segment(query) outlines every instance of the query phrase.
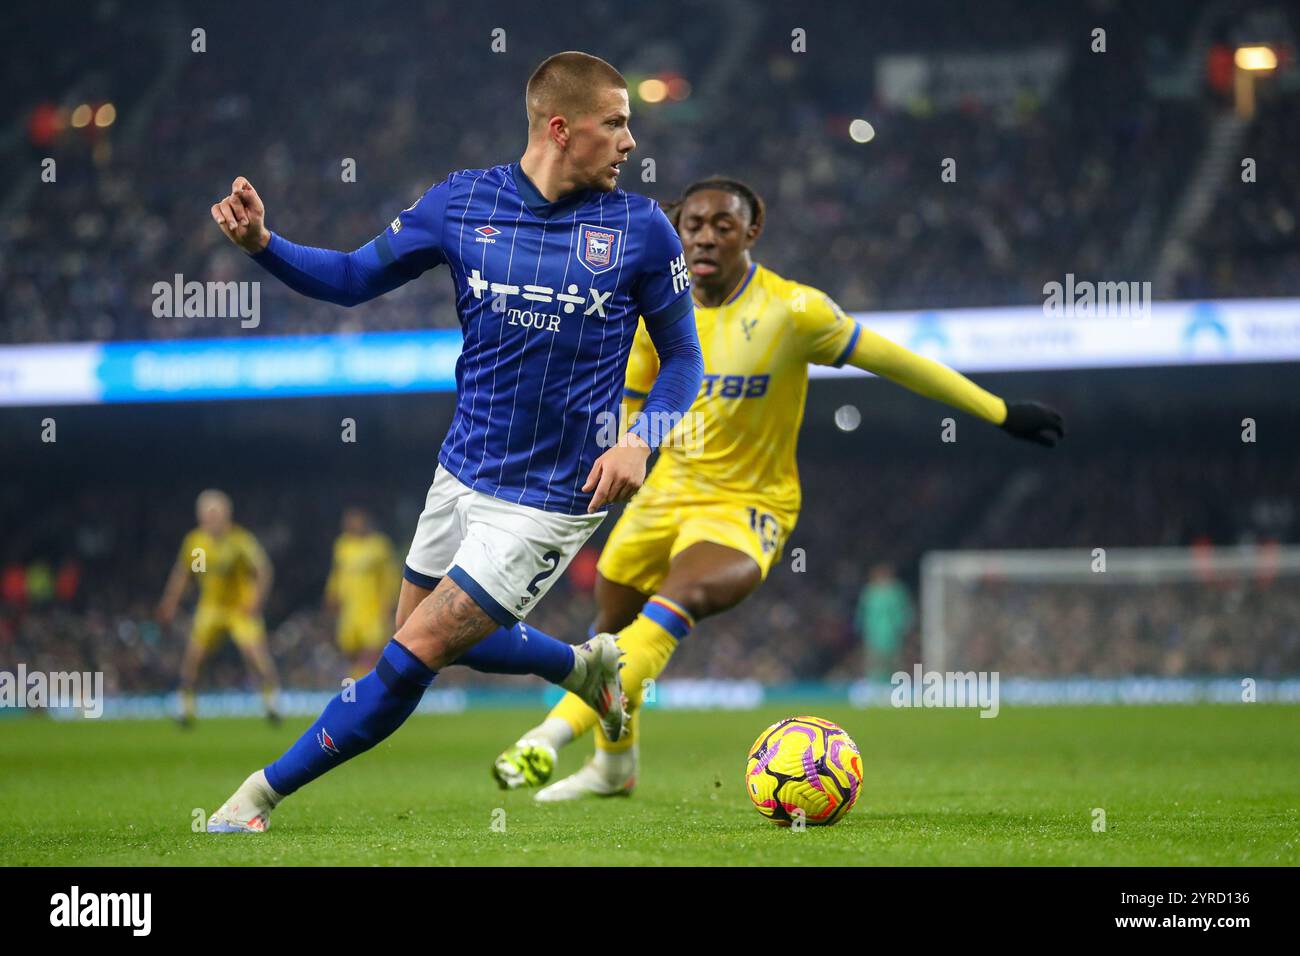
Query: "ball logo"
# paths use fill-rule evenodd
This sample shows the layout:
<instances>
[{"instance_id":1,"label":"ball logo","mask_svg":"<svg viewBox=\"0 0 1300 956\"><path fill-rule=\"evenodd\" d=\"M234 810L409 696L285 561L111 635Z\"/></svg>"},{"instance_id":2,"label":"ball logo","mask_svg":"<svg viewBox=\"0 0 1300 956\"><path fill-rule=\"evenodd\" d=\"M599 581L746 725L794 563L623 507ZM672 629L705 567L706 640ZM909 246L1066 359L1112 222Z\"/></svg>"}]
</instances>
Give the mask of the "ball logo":
<instances>
[{"instance_id":1,"label":"ball logo","mask_svg":"<svg viewBox=\"0 0 1300 956\"><path fill-rule=\"evenodd\" d=\"M579 228L579 234L576 255L585 268L594 274L600 274L609 270L616 265L621 251L622 230L583 224Z\"/></svg>"},{"instance_id":2,"label":"ball logo","mask_svg":"<svg viewBox=\"0 0 1300 956\"><path fill-rule=\"evenodd\" d=\"M841 727L819 717L802 716L784 719L766 729L751 748L745 772L746 788L755 807L763 817L778 825L802 831L805 826L832 825L848 813L859 796L863 773L858 748Z\"/></svg>"}]
</instances>

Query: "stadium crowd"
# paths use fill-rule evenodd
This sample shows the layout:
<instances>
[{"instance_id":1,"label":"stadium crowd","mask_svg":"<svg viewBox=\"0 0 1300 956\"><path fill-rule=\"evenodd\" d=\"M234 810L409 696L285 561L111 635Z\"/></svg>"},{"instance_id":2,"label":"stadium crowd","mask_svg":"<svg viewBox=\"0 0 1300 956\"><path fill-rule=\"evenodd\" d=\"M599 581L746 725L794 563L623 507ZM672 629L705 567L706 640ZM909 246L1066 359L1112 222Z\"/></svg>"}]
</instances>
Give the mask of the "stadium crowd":
<instances>
[{"instance_id":1,"label":"stadium crowd","mask_svg":"<svg viewBox=\"0 0 1300 956\"><path fill-rule=\"evenodd\" d=\"M757 255L771 267L824 289L850 310L1032 304L1067 273L1132 280L1152 265L1146 244L1133 249L1135 220L1165 223L1193 169L1218 100L1204 91L1175 99L1156 96L1153 83L1188 52L1197 15L1160 0L1145 20L1116 24L1113 42L1129 49L1104 58L1084 52L1089 14L1000 1L994 8L891 18L855 36L828 11L801 11L809 52L794 53L785 21L747 5L747 30L735 30L733 5L699 3L670 43L650 43L660 12L606 1L589 4L587 27L631 77L668 71L694 84L690 99L658 105L636 103L633 125L640 142L623 184L667 202L691 179L722 172L747 180L768 198L770 227ZM298 297L273 281L261 284L263 322L253 331L226 317L155 317L153 287L176 276L212 283L265 278L223 239L206 212L238 173L248 175L267 203L269 226L304 244L350 249L363 243L448 171L510 160L518 154L523 125L519 90L533 62L574 42L565 25L521 4L476 17L445 1L386 17L383 3L363 14L350 8L313 9L314 30L303 34L290 6L264 9L238 39L241 50L275 50L267 69L229 83L229 35L209 23L210 53L193 53L171 17L159 17L158 34L132 40L151 55L126 58L97 44L83 52L94 69L65 80L81 96L98 91L119 99L117 124L28 145L27 161L58 160L58 181L12 194L0 245L0 339L11 343L450 327L455 322L450 281L436 276L349 311ZM1295 93L1270 95L1248 141L1261 171L1247 198L1227 187L1179 282L1178 291L1197 296L1293 295L1300 291L1294 206ZM944 98L941 89L898 101L887 98L874 69L878 56L932 48L958 55L992 48L994 79L1043 48L1066 51L1052 82L1007 96ZM849 139L849 119L869 116L877 134L868 144ZM28 110L57 93L20 84ZM467 99L444 94L486 73ZM490 48L498 20L506 31L503 54ZM162 65L150 79L134 67L148 57ZM104 31L80 31L68 42L87 43ZM646 158L655 161L654 181L640 180ZM941 177L945 158L955 161L951 182ZM355 181L344 181L346 160L355 160Z\"/></svg>"}]
</instances>

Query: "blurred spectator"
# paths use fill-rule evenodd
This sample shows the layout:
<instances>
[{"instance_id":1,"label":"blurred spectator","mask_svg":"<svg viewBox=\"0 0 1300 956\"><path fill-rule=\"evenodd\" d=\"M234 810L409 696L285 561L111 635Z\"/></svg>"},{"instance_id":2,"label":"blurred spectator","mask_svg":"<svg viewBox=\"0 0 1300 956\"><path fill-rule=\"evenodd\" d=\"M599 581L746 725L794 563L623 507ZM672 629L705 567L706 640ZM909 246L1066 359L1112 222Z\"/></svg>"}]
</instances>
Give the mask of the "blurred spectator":
<instances>
[{"instance_id":1,"label":"blurred spectator","mask_svg":"<svg viewBox=\"0 0 1300 956\"><path fill-rule=\"evenodd\" d=\"M899 668L904 637L915 621L915 608L905 585L898 580L891 565L881 562L872 567L867 584L861 590L855 615L855 629L863 642L866 664L866 676L872 680L886 680Z\"/></svg>"}]
</instances>

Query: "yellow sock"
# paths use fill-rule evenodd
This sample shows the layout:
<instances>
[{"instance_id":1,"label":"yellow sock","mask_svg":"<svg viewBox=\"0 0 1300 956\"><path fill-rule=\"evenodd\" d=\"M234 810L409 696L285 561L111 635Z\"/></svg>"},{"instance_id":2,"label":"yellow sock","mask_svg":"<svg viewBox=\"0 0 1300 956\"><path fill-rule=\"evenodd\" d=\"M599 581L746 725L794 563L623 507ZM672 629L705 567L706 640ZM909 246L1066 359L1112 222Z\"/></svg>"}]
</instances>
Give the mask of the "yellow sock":
<instances>
[{"instance_id":1,"label":"yellow sock","mask_svg":"<svg viewBox=\"0 0 1300 956\"><path fill-rule=\"evenodd\" d=\"M193 690L185 689L180 692L183 717L194 718L196 709L195 698L195 693Z\"/></svg>"},{"instance_id":2,"label":"yellow sock","mask_svg":"<svg viewBox=\"0 0 1300 956\"><path fill-rule=\"evenodd\" d=\"M589 707L575 693L569 692L551 709L546 718L558 718L564 720L572 728L574 740L589 730L598 722L598 715Z\"/></svg>"},{"instance_id":3,"label":"yellow sock","mask_svg":"<svg viewBox=\"0 0 1300 956\"><path fill-rule=\"evenodd\" d=\"M643 613L617 635L617 643L624 653L624 666L621 674L624 689L632 712L639 708L647 683L662 672L678 643L677 638L661 623L652 616ZM595 725L598 719L596 713L574 694L568 693L551 711L548 716L565 720L573 730L575 739ZM617 743L611 743L598 733L596 742L600 749L616 752L628 750L636 740L634 721L630 733ZM676 605L672 604L673 612L689 623L690 617ZM661 602L665 600L656 596L652 601Z\"/></svg>"},{"instance_id":4,"label":"yellow sock","mask_svg":"<svg viewBox=\"0 0 1300 956\"><path fill-rule=\"evenodd\" d=\"M630 710L627 734L618 743L610 743L601 732L594 734L596 748L607 753L616 754L625 753L637 744L639 736L639 710Z\"/></svg>"}]
</instances>

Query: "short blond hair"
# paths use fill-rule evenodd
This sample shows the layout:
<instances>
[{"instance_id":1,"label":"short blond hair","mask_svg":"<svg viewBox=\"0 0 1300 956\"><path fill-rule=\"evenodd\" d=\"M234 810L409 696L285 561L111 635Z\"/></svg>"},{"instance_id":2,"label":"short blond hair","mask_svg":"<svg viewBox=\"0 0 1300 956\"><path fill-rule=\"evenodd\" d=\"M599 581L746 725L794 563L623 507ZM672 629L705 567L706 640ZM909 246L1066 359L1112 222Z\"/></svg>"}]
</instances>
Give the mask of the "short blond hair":
<instances>
[{"instance_id":1,"label":"short blond hair","mask_svg":"<svg viewBox=\"0 0 1300 956\"><path fill-rule=\"evenodd\" d=\"M214 506L224 509L227 514L231 514L233 510L232 501L226 493L217 489L205 489L197 496L195 504L197 514L201 513L210 507Z\"/></svg>"},{"instance_id":2,"label":"short blond hair","mask_svg":"<svg viewBox=\"0 0 1300 956\"><path fill-rule=\"evenodd\" d=\"M526 108L530 128L546 123L552 116L561 115L572 118L593 112L598 93L610 88L627 90L627 82L620 72L602 58L578 51L567 51L550 56L538 66L528 81L525 94Z\"/></svg>"}]
</instances>

